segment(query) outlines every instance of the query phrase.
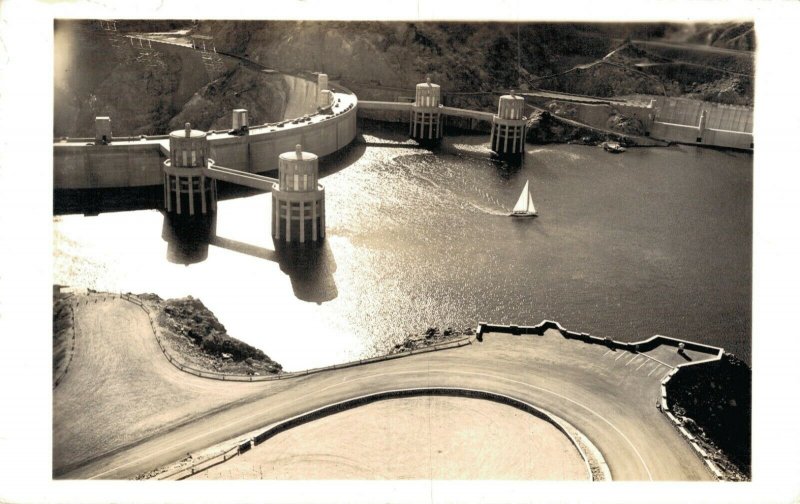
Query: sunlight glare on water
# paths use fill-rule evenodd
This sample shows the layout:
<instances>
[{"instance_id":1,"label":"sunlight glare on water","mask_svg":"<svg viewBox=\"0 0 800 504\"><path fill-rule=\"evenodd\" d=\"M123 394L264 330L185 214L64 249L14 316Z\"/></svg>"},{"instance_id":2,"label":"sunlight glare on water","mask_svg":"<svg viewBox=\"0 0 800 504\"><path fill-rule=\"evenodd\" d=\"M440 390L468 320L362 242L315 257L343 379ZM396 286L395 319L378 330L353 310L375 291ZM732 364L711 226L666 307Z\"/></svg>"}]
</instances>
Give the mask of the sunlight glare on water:
<instances>
[{"instance_id":1,"label":"sunlight glare on water","mask_svg":"<svg viewBox=\"0 0 800 504\"><path fill-rule=\"evenodd\" d=\"M630 341L662 334L720 345L749 361L752 216L752 155L682 146L631 150L622 155L607 154L597 147L570 145L529 146L524 166L515 169L490 160L485 136L449 137L435 153L406 140L400 131L375 129L351 147L344 167L321 162L326 191L327 239L313 261L295 264L275 256L270 230L271 199L263 194L219 201L215 243L209 246L206 260L187 265L168 262L168 243L162 239L163 215L154 210L54 217L55 282L110 291L153 292L164 298L191 295L202 300L227 328L229 334L261 348L290 371L381 354L408 333L421 333L429 326L466 328L482 321L531 325L552 318L570 329ZM539 214L537 219L515 220L507 216L527 179Z\"/></svg>"}]
</instances>

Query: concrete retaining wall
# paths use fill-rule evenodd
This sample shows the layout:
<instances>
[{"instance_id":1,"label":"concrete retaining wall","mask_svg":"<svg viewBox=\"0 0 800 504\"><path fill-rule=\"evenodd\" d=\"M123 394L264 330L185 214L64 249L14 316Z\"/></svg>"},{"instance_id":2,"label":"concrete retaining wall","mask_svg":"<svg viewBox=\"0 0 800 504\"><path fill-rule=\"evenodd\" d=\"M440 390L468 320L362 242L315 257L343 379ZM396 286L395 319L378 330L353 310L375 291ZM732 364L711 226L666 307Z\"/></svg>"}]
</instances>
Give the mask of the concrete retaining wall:
<instances>
[{"instance_id":1,"label":"concrete retaining wall","mask_svg":"<svg viewBox=\"0 0 800 504\"><path fill-rule=\"evenodd\" d=\"M594 336L587 333L579 333L565 329L557 321L545 320L534 326L497 325L480 322L476 334L480 342L484 334L491 332L518 334L530 334L542 336L547 330L556 330L565 338L578 340L588 343L599 344L609 348L630 351L645 352L662 345L677 347L682 343L687 350L693 350L716 355L715 359L721 358L723 352L722 348L672 337L656 335L644 340L633 342L625 342L603 337ZM703 362L682 364L680 366L703 364Z\"/></svg>"},{"instance_id":2,"label":"concrete retaining wall","mask_svg":"<svg viewBox=\"0 0 800 504\"><path fill-rule=\"evenodd\" d=\"M662 122L696 126L699 122L702 112L706 110L706 128L753 133L753 109L749 107L728 105L681 98L655 97L658 113L655 119Z\"/></svg>"},{"instance_id":3,"label":"concrete retaining wall","mask_svg":"<svg viewBox=\"0 0 800 504\"><path fill-rule=\"evenodd\" d=\"M752 150L754 146L752 133L744 132L724 131L705 128L701 135L696 125L690 126L675 124L668 124L660 122L654 122L651 128L651 137L682 143L700 145L706 145L747 150ZM697 142L697 138L700 138L701 142Z\"/></svg>"},{"instance_id":4,"label":"concrete retaining wall","mask_svg":"<svg viewBox=\"0 0 800 504\"><path fill-rule=\"evenodd\" d=\"M706 128L702 136L702 142L709 145L742 149L754 149L754 142L752 133L743 132L723 131Z\"/></svg>"},{"instance_id":5,"label":"concrete retaining wall","mask_svg":"<svg viewBox=\"0 0 800 504\"><path fill-rule=\"evenodd\" d=\"M556 101L573 111L573 115L566 117L599 128L607 128L607 120L610 115L617 113L640 120L653 138L672 142L749 150L753 150L753 109L749 107L727 105L681 98L669 98L653 96L637 95L631 98L639 101L628 103L586 103L564 99L555 100L549 97L526 96L526 100L545 108L547 104ZM701 113L706 110L706 122L704 131L701 136L698 129ZM653 107L645 106L652 101ZM697 142L699 136L701 141Z\"/></svg>"},{"instance_id":6,"label":"concrete retaining wall","mask_svg":"<svg viewBox=\"0 0 800 504\"><path fill-rule=\"evenodd\" d=\"M54 146L53 189L79 189L94 188L135 187L161 184L163 177L161 170L161 164L165 158L158 143L149 142L139 145L124 144L100 146L71 144Z\"/></svg>"},{"instance_id":7,"label":"concrete retaining wall","mask_svg":"<svg viewBox=\"0 0 800 504\"><path fill-rule=\"evenodd\" d=\"M654 138L658 138L681 143L695 143L699 132L696 126L688 126L672 124L667 124L659 122L654 122L650 131L650 136Z\"/></svg>"}]
</instances>

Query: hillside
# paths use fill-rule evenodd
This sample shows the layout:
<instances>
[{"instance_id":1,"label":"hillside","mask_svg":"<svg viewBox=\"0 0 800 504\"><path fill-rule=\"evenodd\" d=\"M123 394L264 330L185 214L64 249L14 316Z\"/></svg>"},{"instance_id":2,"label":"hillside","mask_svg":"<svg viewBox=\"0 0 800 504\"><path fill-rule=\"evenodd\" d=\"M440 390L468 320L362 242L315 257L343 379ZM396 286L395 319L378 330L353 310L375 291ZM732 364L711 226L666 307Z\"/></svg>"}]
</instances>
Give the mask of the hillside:
<instances>
[{"instance_id":1,"label":"hillside","mask_svg":"<svg viewBox=\"0 0 800 504\"><path fill-rule=\"evenodd\" d=\"M550 24L263 21L209 21L189 22L123 21L116 26L121 34L172 30L183 35L187 33L212 36L218 51L246 58L283 72L321 71L353 90L361 99L395 100L413 95L414 86L428 75L442 87L447 105L492 109L496 93L537 88L598 96L662 93L751 106L753 99L752 56L723 55L630 45L599 64L591 65L631 40L682 40L686 42L752 48L754 44L752 23L731 23L715 25L631 24ZM89 22L58 23L56 33L59 48L59 27L81 27L69 59L56 52L55 135L91 134L93 116L111 114L115 135L161 133L187 120L202 128L227 128L231 107L249 108L253 124L278 119L286 89L229 59L219 73L208 72L189 61L190 56L160 49L148 52L118 44L113 35L88 28Z\"/></svg>"}]
</instances>

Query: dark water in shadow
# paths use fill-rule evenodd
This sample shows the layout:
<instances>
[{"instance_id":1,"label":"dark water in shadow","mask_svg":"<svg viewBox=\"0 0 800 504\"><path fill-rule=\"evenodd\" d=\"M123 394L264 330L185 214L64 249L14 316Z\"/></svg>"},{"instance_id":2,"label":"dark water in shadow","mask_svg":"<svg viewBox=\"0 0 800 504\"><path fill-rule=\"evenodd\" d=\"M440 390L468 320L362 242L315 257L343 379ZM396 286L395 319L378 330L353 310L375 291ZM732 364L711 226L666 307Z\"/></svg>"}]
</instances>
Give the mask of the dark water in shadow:
<instances>
[{"instance_id":1,"label":"dark water in shadow","mask_svg":"<svg viewBox=\"0 0 800 504\"><path fill-rule=\"evenodd\" d=\"M663 334L721 345L749 361L751 317L752 155L682 146L660 149L631 149L623 155L611 155L596 147L563 145L529 146L522 167L491 160L485 136L450 136L433 151L405 143L405 127L368 128L351 150L322 166L327 200L327 241L310 251L280 250L270 239L270 196L261 194L220 200L214 231L200 261L183 263L167 260L169 243L160 237L163 215L153 210L55 218L55 279L58 283L118 291L155 292L164 297L191 295L199 298L214 311L232 335L258 346L290 370L372 355L409 332L421 332L430 325L462 327L484 321L533 325L545 318L558 320L567 328L630 341ZM506 216L529 179L539 218L519 221Z\"/></svg>"}]
</instances>

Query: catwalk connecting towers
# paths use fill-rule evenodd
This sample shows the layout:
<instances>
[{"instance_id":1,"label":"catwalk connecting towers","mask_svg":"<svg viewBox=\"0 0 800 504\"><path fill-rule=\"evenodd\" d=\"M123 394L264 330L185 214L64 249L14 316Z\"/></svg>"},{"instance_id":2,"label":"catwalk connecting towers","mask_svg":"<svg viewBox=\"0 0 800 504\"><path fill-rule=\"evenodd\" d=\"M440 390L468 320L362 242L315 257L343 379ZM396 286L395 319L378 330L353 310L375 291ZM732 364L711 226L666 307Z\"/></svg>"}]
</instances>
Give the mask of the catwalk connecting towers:
<instances>
[{"instance_id":1,"label":"catwalk connecting towers","mask_svg":"<svg viewBox=\"0 0 800 504\"><path fill-rule=\"evenodd\" d=\"M512 89L511 94L500 96L497 113L491 116L492 125L490 139L490 149L500 157L509 159L520 158L524 155L524 149L527 126L527 119L524 115L525 103L524 97L515 95ZM443 116L447 114L465 116L464 111L445 107L441 103L441 89L439 85L432 83L428 76L425 83L416 84L415 100L411 106L409 124L409 134L411 138L421 143L436 143L440 141L443 135ZM479 113L469 113L468 118Z\"/></svg>"}]
</instances>

